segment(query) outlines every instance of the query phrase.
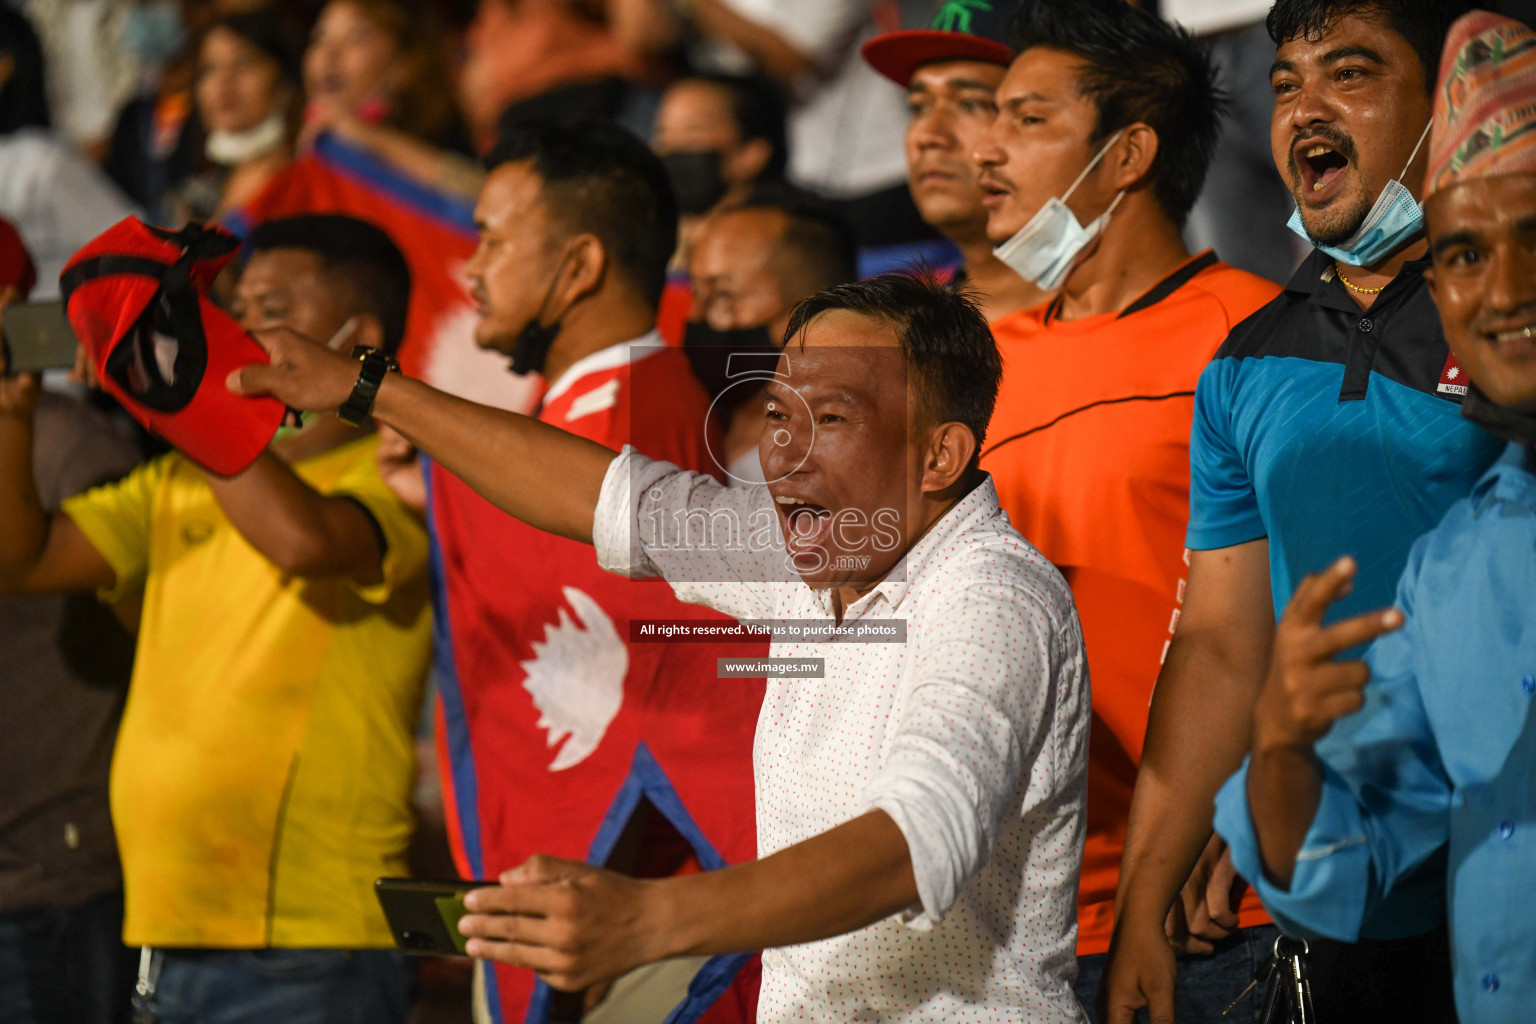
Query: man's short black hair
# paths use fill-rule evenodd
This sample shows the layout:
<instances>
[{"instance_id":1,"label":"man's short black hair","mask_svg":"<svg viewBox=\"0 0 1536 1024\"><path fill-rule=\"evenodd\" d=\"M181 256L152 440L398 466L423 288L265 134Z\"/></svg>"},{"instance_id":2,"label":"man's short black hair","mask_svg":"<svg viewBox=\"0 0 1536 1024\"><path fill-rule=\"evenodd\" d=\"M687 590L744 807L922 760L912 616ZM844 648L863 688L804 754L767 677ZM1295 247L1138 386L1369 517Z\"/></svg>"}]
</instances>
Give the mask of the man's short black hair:
<instances>
[{"instance_id":1,"label":"man's short black hair","mask_svg":"<svg viewBox=\"0 0 1536 1024\"><path fill-rule=\"evenodd\" d=\"M345 281L354 292L359 312L374 316L381 326L384 350L395 353L404 338L411 290L411 271L401 250L381 228L360 219L337 214L305 214L269 220L257 225L250 234L249 247L252 253L288 248L313 253L320 259L324 272Z\"/></svg>"},{"instance_id":2,"label":"man's short black hair","mask_svg":"<svg viewBox=\"0 0 1536 1024\"><path fill-rule=\"evenodd\" d=\"M1470 0L1276 0L1266 20L1268 33L1277 46L1298 37L1313 41L1322 37L1336 19L1352 16L1379 18L1410 44L1417 54L1424 73L1427 92L1434 90L1445 39L1452 23L1474 7Z\"/></svg>"},{"instance_id":3,"label":"man's short black hair","mask_svg":"<svg viewBox=\"0 0 1536 1024\"><path fill-rule=\"evenodd\" d=\"M612 265L653 308L658 305L666 281L667 267L676 247L677 206L664 165L643 141L614 123L590 119L576 120L528 119L507 126L484 160L489 171L507 163L529 160L541 183L540 197L551 216L572 235L588 232L602 241Z\"/></svg>"},{"instance_id":4,"label":"man's short black hair","mask_svg":"<svg viewBox=\"0 0 1536 1024\"><path fill-rule=\"evenodd\" d=\"M1086 65L1079 75L1080 93L1097 105L1098 121L1094 142L1106 139L1115 132L1139 121L1155 130L1159 148L1152 170L1154 196L1170 219L1181 226L1201 191L1216 145L1226 96L1217 88L1214 68L1207 49L1195 41L1188 32L1122 0L1028 0L1018 8L1013 27L1015 52L1042 46L1078 58Z\"/></svg>"},{"instance_id":5,"label":"man's short black hair","mask_svg":"<svg viewBox=\"0 0 1536 1024\"><path fill-rule=\"evenodd\" d=\"M788 161L788 149L786 125L787 116L786 103L780 87L768 76L761 74L736 75L720 73L707 73L693 76L695 80L713 85L726 93L742 141L763 140L772 147L772 154L761 175L765 179L778 179L784 176Z\"/></svg>"},{"instance_id":6,"label":"man's short black hair","mask_svg":"<svg viewBox=\"0 0 1536 1024\"><path fill-rule=\"evenodd\" d=\"M744 201L730 210L773 210L785 215L787 225L780 243L784 255L795 262L795 274L804 284L804 295L857 280L857 241L851 226L832 204L811 193L783 182L761 182L753 188Z\"/></svg>"},{"instance_id":7,"label":"man's short black hair","mask_svg":"<svg viewBox=\"0 0 1536 1024\"><path fill-rule=\"evenodd\" d=\"M918 426L925 427L955 421L966 425L976 437L977 450L972 469L979 458L996 401L1002 372L1001 358L985 317L972 299L962 291L939 282L931 273L890 273L828 289L802 302L793 312L784 337L786 344L817 316L835 310L845 310L888 324L896 331L905 359L909 382L918 397Z\"/></svg>"}]
</instances>

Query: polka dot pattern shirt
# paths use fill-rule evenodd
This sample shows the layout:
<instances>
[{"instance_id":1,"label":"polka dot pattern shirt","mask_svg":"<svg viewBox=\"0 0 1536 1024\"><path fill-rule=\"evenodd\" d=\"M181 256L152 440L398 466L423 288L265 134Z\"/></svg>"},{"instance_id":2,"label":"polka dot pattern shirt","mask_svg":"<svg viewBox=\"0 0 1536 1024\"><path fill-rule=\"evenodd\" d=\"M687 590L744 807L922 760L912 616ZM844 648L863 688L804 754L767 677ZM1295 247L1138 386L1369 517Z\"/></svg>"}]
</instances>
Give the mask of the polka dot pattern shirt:
<instances>
[{"instance_id":1,"label":"polka dot pattern shirt","mask_svg":"<svg viewBox=\"0 0 1536 1024\"><path fill-rule=\"evenodd\" d=\"M1011 527L988 478L938 521L885 580L844 612L845 626L872 619L905 623L905 643L773 643L772 658L824 658L822 678L769 679L754 746L759 855L773 853L878 808L890 815L908 841L921 905L852 933L764 953L759 1021L1014 1022L1049 1024L1087 1020L1070 991L1075 974L1075 902L1083 839L1089 688L1081 634L1068 587L1055 569ZM626 450L608 469L593 526L600 564L613 572L664 575L682 600L710 605L739 619L834 620L829 594L812 590L788 571L780 533L772 544L669 542L661 525L692 513L698 522L776 522L767 488L728 487Z\"/></svg>"}]
</instances>

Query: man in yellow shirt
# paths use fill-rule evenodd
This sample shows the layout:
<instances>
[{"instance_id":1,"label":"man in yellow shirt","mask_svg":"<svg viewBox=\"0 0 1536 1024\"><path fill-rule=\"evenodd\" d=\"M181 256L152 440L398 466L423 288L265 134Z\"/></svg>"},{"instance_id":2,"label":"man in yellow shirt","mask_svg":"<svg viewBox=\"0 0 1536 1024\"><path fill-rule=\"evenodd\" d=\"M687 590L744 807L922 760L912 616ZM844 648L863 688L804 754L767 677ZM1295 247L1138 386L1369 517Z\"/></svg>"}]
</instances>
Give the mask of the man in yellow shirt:
<instances>
[{"instance_id":1,"label":"man in yellow shirt","mask_svg":"<svg viewBox=\"0 0 1536 1024\"><path fill-rule=\"evenodd\" d=\"M108 597L142 587L144 608L133 678L112 767L111 801L125 875L125 942L142 948L139 1008L163 1024L282 1020L286 1024L405 1020L402 969L371 888L376 876L403 874L412 821L413 736L430 650L426 531L383 482L376 467L377 438L329 417L278 438L247 471L226 480L207 473L177 452L152 461L116 484L84 492L47 517L37 501L30 459L35 379L0 380L0 590L37 593L96 589ZM403 334L411 278L400 252L377 227L343 216L300 216L258 226L237 292L237 314L248 329L282 325L314 337L393 350Z\"/></svg>"}]
</instances>

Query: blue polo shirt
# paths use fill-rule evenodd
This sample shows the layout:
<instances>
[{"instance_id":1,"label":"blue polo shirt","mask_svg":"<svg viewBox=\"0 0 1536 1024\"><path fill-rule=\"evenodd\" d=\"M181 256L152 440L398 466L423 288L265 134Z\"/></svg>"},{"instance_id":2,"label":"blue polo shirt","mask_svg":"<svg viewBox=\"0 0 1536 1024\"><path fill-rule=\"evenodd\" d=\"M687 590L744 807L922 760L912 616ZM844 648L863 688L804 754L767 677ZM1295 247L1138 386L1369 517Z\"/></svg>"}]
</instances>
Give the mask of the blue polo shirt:
<instances>
[{"instance_id":1,"label":"blue polo shirt","mask_svg":"<svg viewBox=\"0 0 1536 1024\"><path fill-rule=\"evenodd\" d=\"M1217 799L1216 829L1229 843L1237 871L1255 883L1265 905L1290 932L1352 940L1388 899L1397 895L1421 868L1436 866L1448 881L1444 904L1450 914L1457 1016L1465 1024L1525 1024L1536 1016L1536 841L1536 471L1536 455L1511 445L1507 453L1412 551L1396 597L1407 618L1403 629L1377 639L1366 655L1371 674L1363 710L1335 725L1355 725L1349 748L1318 749L1324 776L1319 807L1303 843L1289 889L1279 890L1265 878L1246 800L1247 764L1223 788Z\"/></svg>"},{"instance_id":2,"label":"blue polo shirt","mask_svg":"<svg viewBox=\"0 0 1536 1024\"><path fill-rule=\"evenodd\" d=\"M1452 360L1422 274L1429 260L1409 262L1365 312L1350 297L1327 255L1315 251L1299 268L1281 295L1235 327L1198 382L1191 447L1191 495L1187 546L1193 550L1218 549L1268 537L1274 611L1278 620L1299 580L1349 553L1359 562L1354 591L1333 607L1333 619L1389 605L1412 543L1436 524L1454 502L1464 497L1501 451L1503 443L1460 417L1461 373Z\"/></svg>"}]
</instances>

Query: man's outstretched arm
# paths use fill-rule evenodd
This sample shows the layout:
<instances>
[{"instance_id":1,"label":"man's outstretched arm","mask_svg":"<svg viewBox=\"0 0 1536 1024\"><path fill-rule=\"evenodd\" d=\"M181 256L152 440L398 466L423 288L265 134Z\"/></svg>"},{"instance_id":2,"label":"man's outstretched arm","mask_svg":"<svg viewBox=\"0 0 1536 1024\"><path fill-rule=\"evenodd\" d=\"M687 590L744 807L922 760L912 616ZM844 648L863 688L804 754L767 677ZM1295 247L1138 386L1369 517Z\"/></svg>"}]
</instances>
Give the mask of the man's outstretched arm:
<instances>
[{"instance_id":1,"label":"man's outstretched arm","mask_svg":"<svg viewBox=\"0 0 1536 1024\"><path fill-rule=\"evenodd\" d=\"M603 479L616 452L525 416L459 399L397 374L388 374L380 388L373 409L376 420L391 427L502 510L539 529L585 543L592 543L592 521ZM347 400L358 377L359 364L283 327L254 334L269 354L271 365L246 367L231 374L228 385L235 394L272 395L292 407L307 412L332 412Z\"/></svg>"}]
</instances>

